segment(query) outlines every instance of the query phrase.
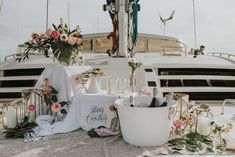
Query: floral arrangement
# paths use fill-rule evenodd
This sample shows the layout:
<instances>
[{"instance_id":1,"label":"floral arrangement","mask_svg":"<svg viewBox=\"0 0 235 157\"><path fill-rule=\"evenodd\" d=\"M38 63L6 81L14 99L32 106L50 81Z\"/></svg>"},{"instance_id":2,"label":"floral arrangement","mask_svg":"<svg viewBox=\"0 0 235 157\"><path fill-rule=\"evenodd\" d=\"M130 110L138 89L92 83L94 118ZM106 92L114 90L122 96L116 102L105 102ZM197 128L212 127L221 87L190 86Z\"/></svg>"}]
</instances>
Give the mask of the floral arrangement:
<instances>
[{"instance_id":1,"label":"floral arrangement","mask_svg":"<svg viewBox=\"0 0 235 157\"><path fill-rule=\"evenodd\" d=\"M85 86L89 78L91 78L99 76L105 76L104 72L103 72L99 69L94 68L92 69L87 71L79 74L76 74L74 78L74 82L78 85L81 85L86 92L87 92L87 90Z\"/></svg>"},{"instance_id":2,"label":"floral arrangement","mask_svg":"<svg viewBox=\"0 0 235 157\"><path fill-rule=\"evenodd\" d=\"M229 132L232 127L232 123L223 124L219 124L219 123L212 120L209 124L210 131L208 134L202 133L198 129L198 116L203 113L206 113L206 115L213 114L208 105L202 104L200 106L196 106L192 103L189 104L189 109L184 111L179 119L176 119L173 123L173 125L171 131L171 138L168 142L168 148L173 152L179 152L185 154L201 154L207 151L214 152L216 152L215 153L224 151L226 148L226 143L224 139L222 138L223 133ZM203 121L207 121L204 118Z\"/></svg>"},{"instance_id":3,"label":"floral arrangement","mask_svg":"<svg viewBox=\"0 0 235 157\"><path fill-rule=\"evenodd\" d=\"M99 69L94 68L86 72L82 73L82 74L86 76L91 77L104 76L105 75L104 72L103 72Z\"/></svg>"},{"instance_id":4,"label":"floral arrangement","mask_svg":"<svg viewBox=\"0 0 235 157\"><path fill-rule=\"evenodd\" d=\"M132 60L128 62L128 64L131 68L131 72L134 73L136 69L140 67L142 64L141 62L136 62L133 60Z\"/></svg>"},{"instance_id":5,"label":"floral arrangement","mask_svg":"<svg viewBox=\"0 0 235 157\"><path fill-rule=\"evenodd\" d=\"M116 116L111 120L111 124L110 129L115 132L120 132L120 125L118 113L117 108L115 104L116 103L112 104L109 106L109 110L112 112L116 112L115 113Z\"/></svg>"},{"instance_id":6,"label":"floral arrangement","mask_svg":"<svg viewBox=\"0 0 235 157\"><path fill-rule=\"evenodd\" d=\"M141 66L143 64L140 62L136 62L133 60L132 60L128 62L128 64L131 68L130 82L131 92L134 92L135 90L136 81L135 78L134 73L135 75L135 70Z\"/></svg>"},{"instance_id":7,"label":"floral arrangement","mask_svg":"<svg viewBox=\"0 0 235 157\"><path fill-rule=\"evenodd\" d=\"M84 84L82 85L86 84L87 80L90 78L99 76L103 76L105 75L104 72L103 73L100 69L96 69L94 68L92 69L87 71L80 74L76 74L74 80L75 78L75 82L80 85L80 84Z\"/></svg>"},{"instance_id":8,"label":"floral arrangement","mask_svg":"<svg viewBox=\"0 0 235 157\"><path fill-rule=\"evenodd\" d=\"M68 27L64 22L62 18L60 20L60 24L56 27L53 23L53 28L54 29L50 28L45 32L47 33L33 33L31 36L31 40L25 43L27 47L25 51L24 56L16 59L20 62L23 59L29 58L29 52L31 52L38 51L39 53L43 52L46 57L49 57L48 52L51 49L54 56L60 63L64 63L68 65L72 60L81 60L83 59L80 52L81 48L81 39L82 37L79 25L73 30L71 32Z\"/></svg>"}]
</instances>

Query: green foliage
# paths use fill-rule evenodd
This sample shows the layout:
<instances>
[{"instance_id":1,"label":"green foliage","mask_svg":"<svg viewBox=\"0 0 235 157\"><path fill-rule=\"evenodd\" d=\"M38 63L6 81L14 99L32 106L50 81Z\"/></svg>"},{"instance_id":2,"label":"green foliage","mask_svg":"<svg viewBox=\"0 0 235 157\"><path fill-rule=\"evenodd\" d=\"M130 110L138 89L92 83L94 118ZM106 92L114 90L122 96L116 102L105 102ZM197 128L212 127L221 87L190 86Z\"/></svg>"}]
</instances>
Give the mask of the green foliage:
<instances>
[{"instance_id":1,"label":"green foliage","mask_svg":"<svg viewBox=\"0 0 235 157\"><path fill-rule=\"evenodd\" d=\"M209 106L205 104L202 104L201 103L200 108L204 110L208 110L209 108Z\"/></svg>"},{"instance_id":2,"label":"green foliage","mask_svg":"<svg viewBox=\"0 0 235 157\"><path fill-rule=\"evenodd\" d=\"M38 125L34 122L28 122L28 117L25 117L24 122L18 127L14 129L5 131L4 133L6 138L16 139L17 138L24 138L24 134L27 133L33 132L33 129Z\"/></svg>"},{"instance_id":3,"label":"green foliage","mask_svg":"<svg viewBox=\"0 0 235 157\"><path fill-rule=\"evenodd\" d=\"M213 142L211 138L207 136L205 136L195 132L189 132L189 133L184 136L183 136L180 138L176 138L168 141L168 147L175 151L180 151L184 149L185 149L190 152L196 152L202 150L205 146L209 149L207 150L212 150L213 144Z\"/></svg>"},{"instance_id":4,"label":"green foliage","mask_svg":"<svg viewBox=\"0 0 235 157\"><path fill-rule=\"evenodd\" d=\"M135 73L133 72L143 64L140 62L135 62L132 60L128 62L128 64L132 69L132 73Z\"/></svg>"}]
</instances>

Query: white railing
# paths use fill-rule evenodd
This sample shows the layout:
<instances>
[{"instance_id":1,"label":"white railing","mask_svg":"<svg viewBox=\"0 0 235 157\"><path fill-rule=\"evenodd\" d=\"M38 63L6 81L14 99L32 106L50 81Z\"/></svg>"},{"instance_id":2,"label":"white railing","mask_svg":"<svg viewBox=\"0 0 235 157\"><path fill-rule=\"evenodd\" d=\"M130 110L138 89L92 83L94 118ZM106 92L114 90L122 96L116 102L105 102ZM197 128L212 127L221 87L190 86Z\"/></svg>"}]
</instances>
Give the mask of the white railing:
<instances>
[{"instance_id":1,"label":"white railing","mask_svg":"<svg viewBox=\"0 0 235 157\"><path fill-rule=\"evenodd\" d=\"M172 54L172 55L176 54L180 54L180 55L184 54L186 56L187 55L187 51L186 47L176 46L161 46L162 50L162 54L165 55L167 55ZM168 50L168 51L165 49L173 49L171 50L177 49L177 50L181 49L184 51L181 52L179 51L175 53Z\"/></svg>"},{"instance_id":2,"label":"white railing","mask_svg":"<svg viewBox=\"0 0 235 157\"><path fill-rule=\"evenodd\" d=\"M24 55L24 53L17 53L15 54L8 55L5 57L5 61L9 60L10 59L16 59L18 57L23 57ZM31 52L33 53L28 53L29 57L31 55L41 55L39 53L35 53Z\"/></svg>"},{"instance_id":3,"label":"white railing","mask_svg":"<svg viewBox=\"0 0 235 157\"><path fill-rule=\"evenodd\" d=\"M207 54L210 55L220 57L226 59L235 63L235 55L228 53L214 52L209 53Z\"/></svg>"}]
</instances>

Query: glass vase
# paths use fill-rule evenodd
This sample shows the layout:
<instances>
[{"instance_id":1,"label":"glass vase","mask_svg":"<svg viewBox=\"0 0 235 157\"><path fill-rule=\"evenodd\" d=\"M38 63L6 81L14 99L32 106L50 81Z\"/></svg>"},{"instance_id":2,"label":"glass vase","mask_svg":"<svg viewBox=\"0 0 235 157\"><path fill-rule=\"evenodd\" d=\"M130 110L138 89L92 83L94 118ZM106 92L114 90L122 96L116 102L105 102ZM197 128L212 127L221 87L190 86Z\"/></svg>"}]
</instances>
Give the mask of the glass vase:
<instances>
[{"instance_id":1,"label":"glass vase","mask_svg":"<svg viewBox=\"0 0 235 157\"><path fill-rule=\"evenodd\" d=\"M135 72L132 72L130 76L130 84L131 92L135 92L136 88L136 76Z\"/></svg>"}]
</instances>

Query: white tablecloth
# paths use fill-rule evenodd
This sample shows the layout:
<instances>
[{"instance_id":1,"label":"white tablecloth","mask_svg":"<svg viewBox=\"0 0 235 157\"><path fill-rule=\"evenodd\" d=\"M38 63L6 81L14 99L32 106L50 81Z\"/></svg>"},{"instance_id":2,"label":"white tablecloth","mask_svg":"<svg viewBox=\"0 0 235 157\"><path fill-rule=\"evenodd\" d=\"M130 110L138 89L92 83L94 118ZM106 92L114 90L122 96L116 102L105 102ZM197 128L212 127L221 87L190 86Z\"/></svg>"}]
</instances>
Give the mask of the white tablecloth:
<instances>
[{"instance_id":1,"label":"white tablecloth","mask_svg":"<svg viewBox=\"0 0 235 157\"><path fill-rule=\"evenodd\" d=\"M57 66L52 66L45 68L40 78L34 87L39 88L43 83L43 79L47 78L51 81L51 85L58 91L58 102L63 101L71 101L72 103L69 110L67 115L62 121L56 122L52 124L52 117L47 115L39 116L36 120L36 122L39 126L35 128L35 132L37 136L43 136L50 135L58 133L63 133L70 132L77 129L81 127L86 130L100 126L104 126L109 127L112 119L115 113L109 110L109 106L118 98L115 96L109 96L102 94L84 94L82 95L76 90L74 82L74 75L86 71L91 68L88 66L76 66L66 67L59 65L55 65Z\"/></svg>"}]
</instances>

